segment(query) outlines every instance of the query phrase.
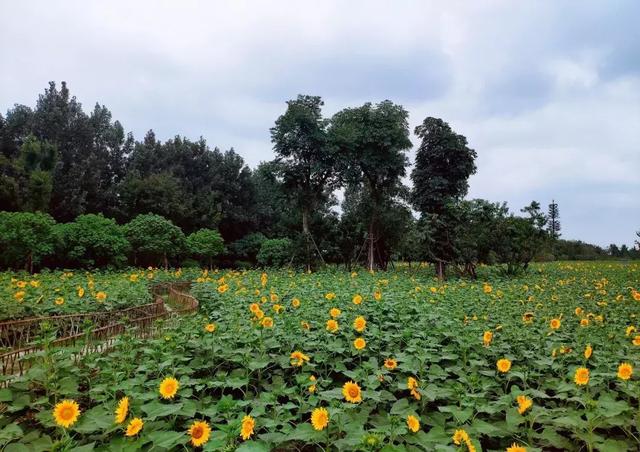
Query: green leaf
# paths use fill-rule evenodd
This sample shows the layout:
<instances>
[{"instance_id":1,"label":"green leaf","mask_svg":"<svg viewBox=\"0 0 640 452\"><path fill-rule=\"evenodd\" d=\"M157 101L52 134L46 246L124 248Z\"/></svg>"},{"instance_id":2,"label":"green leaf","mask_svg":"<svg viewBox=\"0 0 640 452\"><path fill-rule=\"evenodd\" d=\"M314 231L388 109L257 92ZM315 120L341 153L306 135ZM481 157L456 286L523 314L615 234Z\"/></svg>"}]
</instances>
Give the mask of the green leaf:
<instances>
[{"instance_id":1,"label":"green leaf","mask_svg":"<svg viewBox=\"0 0 640 452\"><path fill-rule=\"evenodd\" d=\"M168 416L177 413L182 409L183 405L182 403L175 403L163 404L157 400L151 402L142 406L141 410L145 413L148 420L152 421L158 418Z\"/></svg>"},{"instance_id":2,"label":"green leaf","mask_svg":"<svg viewBox=\"0 0 640 452\"><path fill-rule=\"evenodd\" d=\"M184 444L188 440L188 436L184 432L164 431L156 431L148 434L149 438L155 447L163 448L168 449L172 449L180 444Z\"/></svg>"},{"instance_id":3,"label":"green leaf","mask_svg":"<svg viewBox=\"0 0 640 452\"><path fill-rule=\"evenodd\" d=\"M236 450L236 452L270 452L270 447L265 442L259 441L248 441L241 444Z\"/></svg>"}]
</instances>

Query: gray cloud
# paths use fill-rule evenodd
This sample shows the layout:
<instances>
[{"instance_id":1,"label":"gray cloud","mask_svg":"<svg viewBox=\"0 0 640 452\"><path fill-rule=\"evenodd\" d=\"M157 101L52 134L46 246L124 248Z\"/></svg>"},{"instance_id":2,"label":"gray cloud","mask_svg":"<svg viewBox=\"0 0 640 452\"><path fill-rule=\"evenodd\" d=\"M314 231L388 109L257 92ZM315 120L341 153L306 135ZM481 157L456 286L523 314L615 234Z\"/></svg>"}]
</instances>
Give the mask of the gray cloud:
<instances>
[{"instance_id":1,"label":"gray cloud","mask_svg":"<svg viewBox=\"0 0 640 452\"><path fill-rule=\"evenodd\" d=\"M472 178L470 196L508 201L514 211L536 198L544 204L555 198L560 204L565 237L588 240L604 245L613 242L630 244L640 224L640 130L640 30L635 23L640 15L640 2L632 0L450 2L398 1L251 2L65 1L52 6L28 0L0 4L0 110L5 110L17 102L32 105L49 80L65 80L88 111L96 101L109 107L114 117L139 138L151 127L162 140L179 133L194 138L203 135L212 146L233 147L253 166L272 157L269 129L289 99L302 92L324 96L327 115L347 106L388 99L401 103L410 111L412 127L428 115L445 118L478 152L478 174Z\"/></svg>"}]
</instances>

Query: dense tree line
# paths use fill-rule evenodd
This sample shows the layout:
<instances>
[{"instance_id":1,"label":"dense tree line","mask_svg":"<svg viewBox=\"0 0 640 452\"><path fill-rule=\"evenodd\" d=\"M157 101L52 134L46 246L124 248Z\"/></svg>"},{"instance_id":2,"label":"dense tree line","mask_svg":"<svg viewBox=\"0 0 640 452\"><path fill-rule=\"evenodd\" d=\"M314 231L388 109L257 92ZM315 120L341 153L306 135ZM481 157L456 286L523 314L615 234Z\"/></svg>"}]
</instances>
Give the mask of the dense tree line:
<instances>
[{"instance_id":1,"label":"dense tree line","mask_svg":"<svg viewBox=\"0 0 640 452\"><path fill-rule=\"evenodd\" d=\"M233 149L224 151L209 147L203 138L193 141L179 135L162 143L151 130L138 142L103 106L97 104L88 115L63 81L59 90L52 81L33 108L17 104L0 118L0 211L0 265L7 267L91 267L132 265L182 265L188 259L204 265L300 265L309 269L327 262L386 269L395 260L432 262L441 278L449 271L474 275L477 263L499 263L507 274L522 271L535 256L565 257L602 254L588 245L560 240L559 208L553 200L546 215L537 201L513 214L504 203L465 199L469 177L476 172L476 151L442 119L428 117L413 131L420 141L411 175L412 188L402 184L410 166L406 153L411 147L407 110L389 101L343 109L330 118L323 118L321 97L300 96L290 101L270 132L276 158L251 170ZM601 255L634 257L634 249L612 247ZM339 188L344 195L340 206L335 193Z\"/></svg>"}]
</instances>

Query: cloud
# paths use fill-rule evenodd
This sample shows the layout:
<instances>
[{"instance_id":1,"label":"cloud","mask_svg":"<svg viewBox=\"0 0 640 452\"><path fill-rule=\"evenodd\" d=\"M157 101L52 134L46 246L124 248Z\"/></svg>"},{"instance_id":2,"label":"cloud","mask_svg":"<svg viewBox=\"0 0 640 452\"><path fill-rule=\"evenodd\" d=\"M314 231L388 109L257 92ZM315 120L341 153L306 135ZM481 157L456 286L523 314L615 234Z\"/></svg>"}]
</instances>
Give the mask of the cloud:
<instances>
[{"instance_id":1,"label":"cloud","mask_svg":"<svg viewBox=\"0 0 640 452\"><path fill-rule=\"evenodd\" d=\"M560 203L565 237L587 239L603 245L613 242L631 243L640 222L638 169L640 164L640 30L635 23L640 15L640 3L634 0L541 2L496 0L491 2L386 1L260 2L159 1L111 2L68 1L45 8L41 2L26 0L0 6L1 110L18 103L32 105L49 80L65 80L88 111L96 101L107 106L118 120L139 138L151 127L162 140L180 133L195 139L202 135L213 147L234 148L253 166L272 157L269 129L289 99L300 93L322 95L327 116L342 108L387 99L403 104L410 111L412 128L429 115L447 120L478 152L478 174L471 179L470 196L508 201L515 211L534 198L546 205L554 196Z\"/></svg>"}]
</instances>

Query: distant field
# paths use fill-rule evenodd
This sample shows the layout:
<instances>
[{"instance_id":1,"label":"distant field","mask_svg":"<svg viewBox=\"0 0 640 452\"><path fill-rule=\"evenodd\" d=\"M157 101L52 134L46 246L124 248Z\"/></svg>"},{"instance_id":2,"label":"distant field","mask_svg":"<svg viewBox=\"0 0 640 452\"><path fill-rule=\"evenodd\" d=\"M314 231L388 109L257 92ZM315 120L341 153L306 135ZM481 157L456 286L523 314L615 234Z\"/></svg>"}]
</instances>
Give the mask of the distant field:
<instances>
[{"instance_id":1,"label":"distant field","mask_svg":"<svg viewBox=\"0 0 640 452\"><path fill-rule=\"evenodd\" d=\"M6 429L21 430L10 442L48 444L65 435L52 418L53 404L62 399L76 399L82 412L70 428L71 444L113 450L179 448L191 439L187 431L195 420L206 420L213 430L204 450L310 450L504 450L516 442L532 450L637 450L640 446L640 319L640 263L567 262L534 265L526 275L511 280L497 277L493 268L479 268L479 281L451 280L441 285L432 277L432 269L401 266L387 273L328 271L308 274L285 271L192 273L193 293L200 302L200 314L167 323L164 337L149 341L125 340L109 355L90 355L75 367L62 349L2 392ZM63 296L68 310L97 305L96 292L107 292L106 302L131 303L146 301L145 282L151 272L140 271L136 282L127 274L65 276L55 273L39 277L41 287L31 287L28 279L24 306L37 306L37 290L45 293L42 313L56 313L55 295ZM14 297L18 287L3 275L3 305L22 306ZM165 377L175 377L180 384L174 397L163 399L158 388ZM119 400L126 395L131 403L123 424L115 424L114 411ZM144 420L142 431L126 438L124 429L134 416ZM76 286L85 287L85 297L77 299Z\"/></svg>"}]
</instances>

